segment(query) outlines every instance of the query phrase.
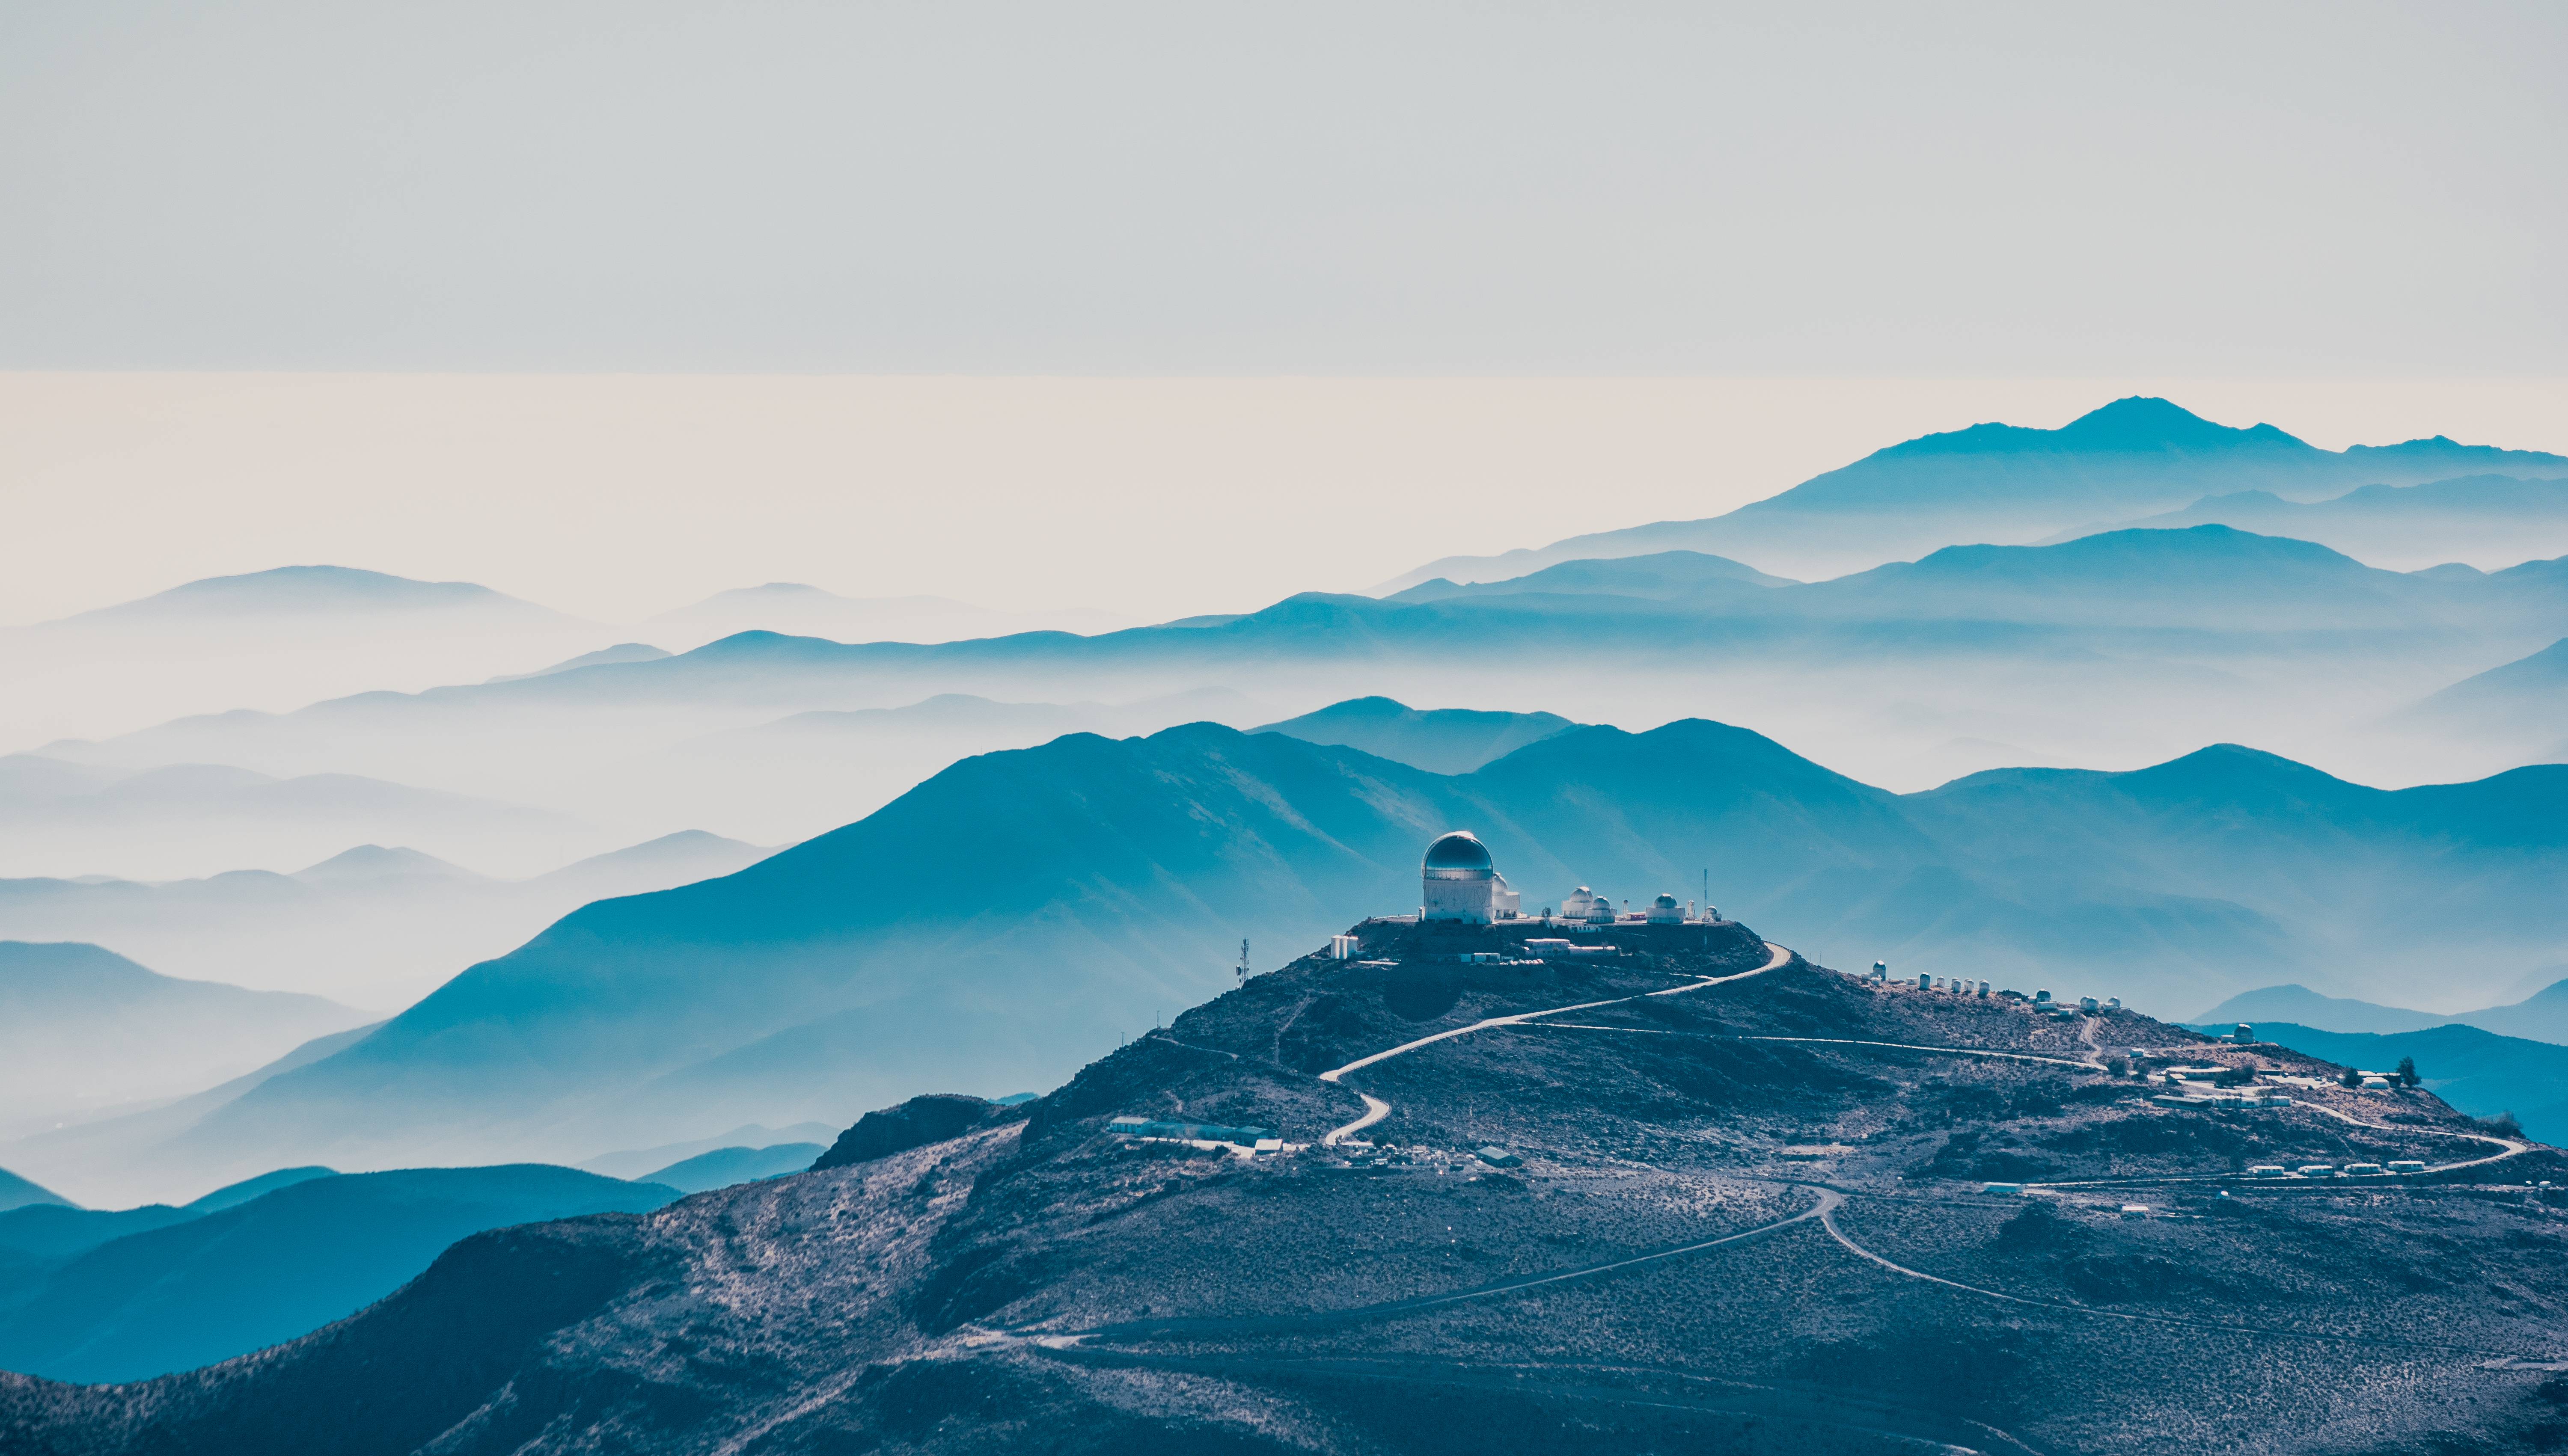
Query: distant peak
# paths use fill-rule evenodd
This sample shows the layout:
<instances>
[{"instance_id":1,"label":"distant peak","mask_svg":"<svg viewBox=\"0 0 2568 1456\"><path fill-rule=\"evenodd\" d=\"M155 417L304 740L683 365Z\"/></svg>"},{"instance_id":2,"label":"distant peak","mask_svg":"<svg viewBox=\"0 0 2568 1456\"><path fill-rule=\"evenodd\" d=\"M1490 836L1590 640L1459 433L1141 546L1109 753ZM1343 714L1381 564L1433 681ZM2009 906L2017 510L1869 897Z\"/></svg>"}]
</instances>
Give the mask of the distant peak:
<instances>
[{"instance_id":1,"label":"distant peak","mask_svg":"<svg viewBox=\"0 0 2568 1456\"><path fill-rule=\"evenodd\" d=\"M2228 741L2210 744L2170 760L2115 776L2127 779L2198 784L2278 783L2288 781L2310 784L2322 783L2359 791L2365 788L2314 766L2271 752Z\"/></svg>"},{"instance_id":2,"label":"distant peak","mask_svg":"<svg viewBox=\"0 0 2568 1456\"><path fill-rule=\"evenodd\" d=\"M467 611L523 618L556 616L548 610L470 582L420 580L369 570L326 564L297 564L240 574L197 579L145 598L59 620L65 623L109 623L154 618L172 620L234 616L277 618Z\"/></svg>"},{"instance_id":3,"label":"distant peak","mask_svg":"<svg viewBox=\"0 0 2568 1456\"><path fill-rule=\"evenodd\" d=\"M2119 399L2075 420L2055 434L2064 442L2091 448L2149 449L2153 448L2236 444L2250 441L2305 446L2303 442L2270 425L2261 424L2242 430L2215 424L2163 398L2135 396Z\"/></svg>"},{"instance_id":4,"label":"distant peak","mask_svg":"<svg viewBox=\"0 0 2568 1456\"><path fill-rule=\"evenodd\" d=\"M341 881L395 877L432 876L440 878L479 878L475 873L414 848L365 844L349 849L295 873L294 878L309 881Z\"/></svg>"}]
</instances>

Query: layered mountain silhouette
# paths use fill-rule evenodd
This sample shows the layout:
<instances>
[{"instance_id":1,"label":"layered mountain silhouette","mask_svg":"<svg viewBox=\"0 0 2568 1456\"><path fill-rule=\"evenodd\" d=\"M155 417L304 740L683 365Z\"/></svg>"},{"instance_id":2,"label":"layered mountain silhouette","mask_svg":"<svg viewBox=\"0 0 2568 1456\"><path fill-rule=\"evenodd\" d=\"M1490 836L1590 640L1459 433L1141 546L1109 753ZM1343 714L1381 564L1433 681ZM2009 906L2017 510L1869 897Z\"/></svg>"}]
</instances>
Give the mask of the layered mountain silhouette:
<instances>
[{"instance_id":1,"label":"layered mountain silhouette","mask_svg":"<svg viewBox=\"0 0 2568 1456\"><path fill-rule=\"evenodd\" d=\"M4 1169L0 1169L0 1212L35 1206L71 1207L68 1201L37 1183Z\"/></svg>"},{"instance_id":2,"label":"layered mountain silhouette","mask_svg":"<svg viewBox=\"0 0 2568 1456\"><path fill-rule=\"evenodd\" d=\"M2445 1016L2354 999L2323 996L2297 985L2262 988L2230 999L2199 1018L2202 1023L2278 1021L2341 1033L2391 1034L2421 1030L2440 1025L2467 1025L2505 1036L2568 1045L2568 980L2558 981L2520 1002Z\"/></svg>"},{"instance_id":3,"label":"layered mountain silhouette","mask_svg":"<svg viewBox=\"0 0 2568 1456\"><path fill-rule=\"evenodd\" d=\"M1036 630L1097 632L1130 625L1129 620L1110 613L1082 609L1031 613L1003 612L933 595L851 599L807 584L779 582L726 591L651 619L651 627L690 646L745 631L762 630L855 642L895 641L932 643Z\"/></svg>"},{"instance_id":4,"label":"layered mountain silhouette","mask_svg":"<svg viewBox=\"0 0 2568 1456\"><path fill-rule=\"evenodd\" d=\"M652 1130L810 1117L931 1087L1046 1086L1072 1064L1224 984L1240 938L1289 954L1343 924L1347 904L1398 913L1415 903L1418 848L1445 827L1478 831L1533 910L1583 883L1620 897L1701 893L1821 961L1988 975L2144 1002L2230 991L2240 965L2324 967L2354 985L2417 974L2419 949L2497 983L2558 933L2552 885L2568 855L2568 769L2527 769L2478 783L2383 792L2253 750L2219 746L2137 773L2009 770L1903 798L1834 773L1756 733L1696 720L1637 734L1595 726L1555 733L1465 775L1439 775L1347 748L1199 725L1120 741L1085 735L962 761L870 817L718 881L585 907L507 957L473 968L357 1045L263 1082L206 1116L170 1153L219 1164L508 1155L571 1158Z\"/></svg>"},{"instance_id":5,"label":"layered mountain silhouette","mask_svg":"<svg viewBox=\"0 0 2568 1456\"><path fill-rule=\"evenodd\" d=\"M367 690L407 690L528 672L610 646L616 631L467 582L431 582L336 566L295 566L186 583L156 595L25 628L0 628L0 668L14 691L0 699L0 743L9 746L117 732L183 715L239 709L275 711Z\"/></svg>"},{"instance_id":6,"label":"layered mountain silhouette","mask_svg":"<svg viewBox=\"0 0 2568 1456\"><path fill-rule=\"evenodd\" d=\"M271 628L301 624L344 624L369 619L439 617L491 626L554 626L572 621L558 613L472 583L422 581L383 573L331 565L295 565L246 574L199 579L142 599L82 613L44 625L59 628L168 629L253 624Z\"/></svg>"},{"instance_id":7,"label":"layered mountain silhouette","mask_svg":"<svg viewBox=\"0 0 2568 1456\"><path fill-rule=\"evenodd\" d=\"M825 1149L820 1143L802 1142L756 1148L745 1146L724 1147L692 1156L640 1176L636 1181L674 1188L683 1193L692 1193L805 1171Z\"/></svg>"},{"instance_id":8,"label":"layered mountain silhouette","mask_svg":"<svg viewBox=\"0 0 2568 1456\"><path fill-rule=\"evenodd\" d=\"M2213 737L2342 697L2358 722L2556 639L2568 613L2568 567L2544 561L2493 573L2390 573L2313 544L2217 527L2112 532L2052 546L1961 546L1829 581L1767 586L1715 575L1672 598L1667 561L1593 562L1558 579L1410 602L1305 594L1235 618L1083 637L1047 633L937 645L853 644L747 632L665 660L597 666L516 682L339 699L286 715L229 714L47 751L83 763L239 762L268 771L367 771L484 791L591 783L594 813L650 799L703 824L708 800L690 783L720 781L767 801L780 790L753 773L771 749L862 762L871 745L905 764L925 719L972 707L980 722L953 731L957 750L995 745L974 734L1034 728L997 722L1112 696L1140 704L1207 688L1304 703L1379 692L1483 694L1491 671L1605 660L1621 670L1600 681L1554 672L1526 681L1579 719L1582 699L1612 694L1615 716L1660 720L1698 697L1705 681L1780 685L1765 696L1774 713L1815 713L1816 696L1854 679L1928 707L1932 722L2006 721L2030 735L2073 701L2080 721L2156 725L2198 710ZM822 784L860 795L854 769L820 770ZM2036 755L2077 758L2046 741L2025 744ZM494 772L488 742L512 746ZM741 739L705 731L728 718ZM1129 720L1076 726L1134 731ZM841 801L852 816L880 801ZM1890 719L1881 732L1920 731Z\"/></svg>"},{"instance_id":9,"label":"layered mountain silhouette","mask_svg":"<svg viewBox=\"0 0 2568 1456\"><path fill-rule=\"evenodd\" d=\"M2336 1031L2373 1034L2405 1032L2444 1023L2450 1019L2433 1014L2355 999L2326 996L2296 984L2262 988L2235 996L2193 1019L2192 1024L2226 1026L2232 1023L2283 1022Z\"/></svg>"},{"instance_id":10,"label":"layered mountain silhouette","mask_svg":"<svg viewBox=\"0 0 2568 1456\"><path fill-rule=\"evenodd\" d=\"M644 1213L677 1198L677 1190L545 1165L424 1169L290 1179L226 1207L183 1212L175 1220L104 1241L0 1292L0 1368L83 1382L127 1381L205 1364L294 1337L371 1304L416 1276L453 1242L486 1229L605 1212Z\"/></svg>"},{"instance_id":11,"label":"layered mountain silhouette","mask_svg":"<svg viewBox=\"0 0 2568 1456\"><path fill-rule=\"evenodd\" d=\"M133 771L88 766L23 754L0 758L0 874L39 875L89 871L151 880L211 873L251 860L309 862L365 838L396 837L468 856L482 850L514 860L522 849L592 845L598 833L567 815L526 805L341 773L278 775L217 763L189 762Z\"/></svg>"},{"instance_id":12,"label":"layered mountain silhouette","mask_svg":"<svg viewBox=\"0 0 2568 1456\"><path fill-rule=\"evenodd\" d=\"M173 1181L161 1154L172 1139L182 1136L211 1113L271 1077L324 1058L357 1043L382 1023L373 1022L312 1038L262 1066L190 1095L146 1105L137 1110L71 1122L6 1143L4 1156L33 1168L59 1169L63 1178L77 1178L84 1197L103 1205L168 1197ZM253 1187L269 1171L225 1186Z\"/></svg>"},{"instance_id":13,"label":"layered mountain silhouette","mask_svg":"<svg viewBox=\"0 0 2568 1456\"><path fill-rule=\"evenodd\" d=\"M2410 485L2370 484L2323 501L2292 500L2264 489L2208 496L2176 511L2065 533L2063 539L2114 528L2178 528L2221 523L2251 532L2315 541L2379 566L2411 571L2450 562L2494 568L2568 552L2568 479L2525 479L2510 475L2480 474Z\"/></svg>"},{"instance_id":14,"label":"layered mountain silhouette","mask_svg":"<svg viewBox=\"0 0 2568 1456\"><path fill-rule=\"evenodd\" d=\"M1524 714L1467 710L1415 710L1388 698L1375 697L1347 701L1319 711L1252 729L1257 732L1279 732L1311 742L1351 746L1376 756L1441 773L1467 773L1522 746L1575 727L1569 721L1547 713Z\"/></svg>"},{"instance_id":15,"label":"layered mountain silhouette","mask_svg":"<svg viewBox=\"0 0 2568 1456\"><path fill-rule=\"evenodd\" d=\"M1560 562L1682 549L1733 557L1798 578L1831 576L1925 553L1953 543L2034 541L2074 528L2178 510L2205 496L2263 489L2285 500L2309 501L2368 484L2407 485L2475 473L2568 474L2568 456L2460 444L2439 436L2387 446L2325 451L2266 424L2238 430L2210 423L2165 400L2136 397L2113 402L2055 431L1986 424L1905 441L1721 516L1599 532L1490 557L1451 557L1428 563L1382 586L1395 593L1441 577L1466 583L1514 577Z\"/></svg>"},{"instance_id":16,"label":"layered mountain silhouette","mask_svg":"<svg viewBox=\"0 0 2568 1456\"><path fill-rule=\"evenodd\" d=\"M745 1147L753 1152L834 1138L839 1129L826 1122L809 1122L778 1128L747 1124L710 1137L644 1148L620 1150L585 1160L577 1166L606 1176L647 1181L651 1172L710 1153L728 1153Z\"/></svg>"},{"instance_id":17,"label":"layered mountain silhouette","mask_svg":"<svg viewBox=\"0 0 2568 1456\"><path fill-rule=\"evenodd\" d=\"M1661 600L1687 600L1709 596L1718 601L1735 600L1725 590L1732 585L1778 586L1796 584L1722 557L1686 550L1667 550L1631 556L1567 561L1504 580L1462 584L1438 578L1387 596L1391 601L1422 602L1497 594L1550 593L1574 596L1627 596Z\"/></svg>"},{"instance_id":18,"label":"layered mountain silhouette","mask_svg":"<svg viewBox=\"0 0 2568 1456\"><path fill-rule=\"evenodd\" d=\"M412 1001L465 965L509 948L582 904L728 874L764 856L769 850L699 831L687 831L590 858L520 881L497 880L405 846L360 845L291 874L242 869L204 878L148 883L96 877L0 879L0 939L88 941L117 947L168 974L198 979L344 988L342 993L387 1008ZM354 947L365 948L362 969L348 964Z\"/></svg>"},{"instance_id":19,"label":"layered mountain silhouette","mask_svg":"<svg viewBox=\"0 0 2568 1456\"><path fill-rule=\"evenodd\" d=\"M2568 637L2537 652L2468 677L2431 695L2391 719L2393 725L2410 731L2501 744L2515 752L2545 761L2568 761Z\"/></svg>"},{"instance_id":20,"label":"layered mountain silhouette","mask_svg":"<svg viewBox=\"0 0 2568 1456\"><path fill-rule=\"evenodd\" d=\"M162 976L92 944L0 941L0 1135L23 1134L98 1109L190 1092L253 1067L317 1034L346 1029L373 1018L319 997L268 992Z\"/></svg>"},{"instance_id":21,"label":"layered mountain silhouette","mask_svg":"<svg viewBox=\"0 0 2568 1456\"><path fill-rule=\"evenodd\" d=\"M589 667L634 662L654 661L673 655L666 650L643 643L623 643L581 654L531 673L498 675L489 681L496 682L511 682Z\"/></svg>"},{"instance_id":22,"label":"layered mountain silhouette","mask_svg":"<svg viewBox=\"0 0 2568 1456\"><path fill-rule=\"evenodd\" d=\"M152 1204L122 1209L77 1208L67 1203L39 1203L0 1212L0 1265L15 1265L10 1281L23 1287L27 1281L40 1277L48 1267L122 1237L183 1222L245 1203L275 1190L315 1178L337 1176L334 1169L312 1166L276 1170L214 1190L182 1205Z\"/></svg>"}]
</instances>

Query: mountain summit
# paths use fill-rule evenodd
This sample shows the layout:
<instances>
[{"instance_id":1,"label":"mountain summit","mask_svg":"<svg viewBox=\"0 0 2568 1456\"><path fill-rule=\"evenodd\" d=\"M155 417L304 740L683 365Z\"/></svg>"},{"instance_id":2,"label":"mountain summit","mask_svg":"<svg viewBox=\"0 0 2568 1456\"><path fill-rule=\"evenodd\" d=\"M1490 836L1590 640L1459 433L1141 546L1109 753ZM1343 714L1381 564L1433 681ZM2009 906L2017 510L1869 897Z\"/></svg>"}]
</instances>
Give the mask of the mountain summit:
<instances>
[{"instance_id":1,"label":"mountain summit","mask_svg":"<svg viewBox=\"0 0 2568 1456\"><path fill-rule=\"evenodd\" d=\"M2340 1068L2278 1046L2229 1044L2119 1009L1955 980L1860 979L1818 967L1743 923L1668 913L1474 925L1379 917L1134 1038L1027 1106L934 1094L865 1115L808 1172L707 1192L642 1215L586 1218L477 1234L379 1305L284 1345L149 1383L86 1387L0 1375L0 1428L48 1456L620 1453L1213 1453L1217 1456L1433 1456L1485 1451L1884 1456L1921 1451L2148 1456L2207 1428L2236 1452L2544 1450L2558 1431L2556 1214L2529 1185L2563 1159L2415 1089L2350 1090ZM269 1194L270 1204L350 1193L350 1176Z\"/></svg>"},{"instance_id":2,"label":"mountain summit","mask_svg":"<svg viewBox=\"0 0 2568 1456\"><path fill-rule=\"evenodd\" d=\"M2568 456L2460 444L2439 436L2390 446L2331 451L2311 445L2268 424L2236 429L2207 421L2162 398L2118 399L2054 431L1987 423L1903 441L1722 516L1595 533L1492 557L1452 557L1420 567L1376 589L1390 594L1441 578L1466 583L1512 578L1564 561L1685 550L1719 554L1797 578L1831 577L1960 543L2033 543L2066 532L2177 510L2206 496L2261 489L2289 502L2319 499L2367 484L2409 485L2494 469L2556 474Z\"/></svg>"},{"instance_id":3,"label":"mountain summit","mask_svg":"<svg viewBox=\"0 0 2568 1456\"><path fill-rule=\"evenodd\" d=\"M79 614L44 625L56 627L160 627L215 624L246 619L266 624L422 617L470 618L492 625L565 626L570 620L550 610L466 581L432 582L334 565L293 565L247 574L198 579L142 599Z\"/></svg>"}]
</instances>

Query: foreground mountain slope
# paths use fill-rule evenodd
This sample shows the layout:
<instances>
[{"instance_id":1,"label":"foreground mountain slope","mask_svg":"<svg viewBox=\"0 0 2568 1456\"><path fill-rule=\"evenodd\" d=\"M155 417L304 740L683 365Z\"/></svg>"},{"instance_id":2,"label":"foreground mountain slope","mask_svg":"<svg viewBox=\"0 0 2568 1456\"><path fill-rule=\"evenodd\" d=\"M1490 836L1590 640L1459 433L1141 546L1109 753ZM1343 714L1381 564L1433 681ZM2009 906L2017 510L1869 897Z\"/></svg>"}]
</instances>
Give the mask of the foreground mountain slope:
<instances>
[{"instance_id":1,"label":"foreground mountain slope","mask_svg":"<svg viewBox=\"0 0 2568 1456\"><path fill-rule=\"evenodd\" d=\"M1395 592L1441 577L1463 583L1517 576L1563 561L1683 549L1738 558L1769 571L1806 579L1855 571L1955 544L2032 542L2068 529L2175 510L2203 497L2260 488L2292 501L2329 496L2366 484L2406 485L2481 472L2560 473L2568 456L2459 444L2441 437L2338 452L2317 448L2266 424L2238 430L2210 423L2164 400L2135 397L2112 402L2055 431L1987 424L1904 441L1722 516L1600 532L1491 557L1449 557L1421 566L1380 588Z\"/></svg>"},{"instance_id":2,"label":"foreground mountain slope","mask_svg":"<svg viewBox=\"0 0 2568 1456\"><path fill-rule=\"evenodd\" d=\"M1062 1451L1428 1453L1528 1448L1567 1452L2344 1452L2518 1448L2542 1439L2561 1274L2545 1259L2556 1212L2500 1184L2558 1170L2558 1155L2486 1136L2426 1094L2366 1098L2324 1086L2325 1067L2276 1048L2232 1049L2122 1012L2062 1021L2006 1002L1855 982L1766 947L1740 925L1615 931L1619 956L1522 958L1503 934L1427 939L1401 926L1363 926L1368 964L1301 960L1106 1057L1025 1111L889 1118L842 1166L698 1196L642 1218L588 1219L470 1238L389 1301L301 1340L205 1370L110 1389L0 1377L0 1422L17 1449L60 1456L174 1450L206 1453ZM2292 1106L2241 1118L2157 1108L2088 1048L2132 1043L2320 1080ZM2424 1179L2275 1186L2235 1175L2240 1162L2384 1162L2407 1157L2446 1169ZM1267 1155L1116 1137L1117 1115L1272 1128L1286 1150ZM2060 1184L2030 1197L1982 1192L1994 1170ZM1519 964L1459 967L1441 957L1469 940ZM1352 1140L1328 1139L1372 1103L1380 1116Z\"/></svg>"},{"instance_id":3,"label":"foreground mountain slope","mask_svg":"<svg viewBox=\"0 0 2568 1456\"><path fill-rule=\"evenodd\" d=\"M2397 1032L2341 1032L2276 1020L2257 1026L2258 1034L2267 1040L2344 1065L2388 1073L2404 1059L2413 1061L2425 1088L2459 1110L2491 1119L2506 1113L2518 1119L2526 1135L2541 1140L2568 1140L2568 1046L2500 1033L2460 1022Z\"/></svg>"}]
</instances>

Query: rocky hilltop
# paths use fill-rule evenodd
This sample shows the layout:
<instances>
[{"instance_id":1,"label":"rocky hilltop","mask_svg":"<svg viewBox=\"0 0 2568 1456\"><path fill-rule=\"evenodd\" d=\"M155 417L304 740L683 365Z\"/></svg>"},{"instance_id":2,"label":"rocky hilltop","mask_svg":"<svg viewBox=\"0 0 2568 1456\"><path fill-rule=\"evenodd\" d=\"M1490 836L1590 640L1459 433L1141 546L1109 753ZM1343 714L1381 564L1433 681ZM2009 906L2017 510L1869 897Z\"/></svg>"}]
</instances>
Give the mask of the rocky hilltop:
<instances>
[{"instance_id":1,"label":"rocky hilltop","mask_svg":"<svg viewBox=\"0 0 2568 1456\"><path fill-rule=\"evenodd\" d=\"M0 1446L13 1453L1158 1451L2419 1451L2556 1448L2568 1434L2568 1212L2533 1184L2559 1176L2559 1156L2408 1090L2346 1090L2332 1068L2270 1045L2222 1043L2112 1008L2083 1012L1831 972L1733 924L1448 930L1368 921L1345 959L1305 958L1186 1014L1020 1109L944 1097L867 1116L809 1174L701 1194L649 1215L584 1218L472 1237L384 1303L294 1343L136 1386L74 1387L0 1376Z\"/></svg>"}]
</instances>

